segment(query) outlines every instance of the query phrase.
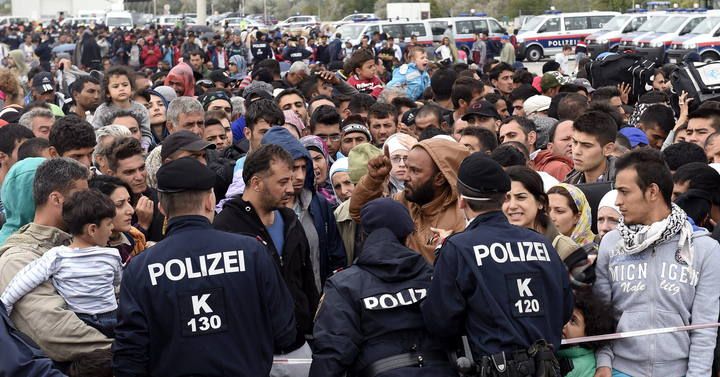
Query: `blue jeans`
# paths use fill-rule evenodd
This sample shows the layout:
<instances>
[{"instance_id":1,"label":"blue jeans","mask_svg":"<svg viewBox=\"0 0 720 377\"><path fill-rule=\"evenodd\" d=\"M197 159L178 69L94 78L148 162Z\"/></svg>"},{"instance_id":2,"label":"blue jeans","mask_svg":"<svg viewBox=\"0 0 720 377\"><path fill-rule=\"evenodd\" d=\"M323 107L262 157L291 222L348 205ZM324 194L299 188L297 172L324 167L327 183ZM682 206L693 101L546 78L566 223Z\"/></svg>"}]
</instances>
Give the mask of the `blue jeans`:
<instances>
[{"instance_id":1,"label":"blue jeans","mask_svg":"<svg viewBox=\"0 0 720 377\"><path fill-rule=\"evenodd\" d=\"M117 324L117 311L115 310L110 312L95 314L76 313L78 317L90 326L98 330L102 333L109 338L114 338L114 329Z\"/></svg>"}]
</instances>

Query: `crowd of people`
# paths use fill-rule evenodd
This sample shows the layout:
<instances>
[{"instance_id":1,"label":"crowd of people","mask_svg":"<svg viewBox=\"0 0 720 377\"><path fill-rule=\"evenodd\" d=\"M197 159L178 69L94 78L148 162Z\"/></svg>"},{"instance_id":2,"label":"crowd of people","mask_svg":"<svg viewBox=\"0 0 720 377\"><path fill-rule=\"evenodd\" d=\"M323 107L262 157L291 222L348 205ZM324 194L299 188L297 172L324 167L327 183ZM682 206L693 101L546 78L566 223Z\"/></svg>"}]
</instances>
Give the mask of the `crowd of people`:
<instances>
[{"instance_id":1,"label":"crowd of people","mask_svg":"<svg viewBox=\"0 0 720 377\"><path fill-rule=\"evenodd\" d=\"M61 28L55 21L49 25L9 25L0 34L4 67L0 69L0 312L3 318L0 374L23 376L458 376L718 376L717 328L709 327L562 346L561 340L621 332L718 323L720 306L720 101L703 101L674 91L669 80L677 65L659 67L643 93L633 93L628 85L593 87L583 67L568 68L569 47L534 75L516 61L510 35L493 42L480 33L469 54L457 49L451 35L433 48L375 33L354 47L338 34L290 35L279 31L227 30L209 36L153 27L124 31L99 27Z\"/></svg>"}]
</instances>

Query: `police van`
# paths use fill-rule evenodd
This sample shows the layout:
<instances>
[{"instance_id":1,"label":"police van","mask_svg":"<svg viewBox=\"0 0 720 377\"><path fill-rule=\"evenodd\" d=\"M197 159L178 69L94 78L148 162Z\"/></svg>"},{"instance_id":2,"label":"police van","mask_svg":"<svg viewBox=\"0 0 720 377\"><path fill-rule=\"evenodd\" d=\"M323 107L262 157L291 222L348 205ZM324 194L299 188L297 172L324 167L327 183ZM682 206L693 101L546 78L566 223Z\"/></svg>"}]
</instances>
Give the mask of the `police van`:
<instances>
[{"instance_id":1,"label":"police van","mask_svg":"<svg viewBox=\"0 0 720 377\"><path fill-rule=\"evenodd\" d=\"M684 57L691 52L697 52L705 62L720 60L720 15L712 15L704 20L693 29L691 33L677 37L672 42L670 48L667 52L668 63L676 64L681 63Z\"/></svg>"},{"instance_id":2,"label":"police van","mask_svg":"<svg viewBox=\"0 0 720 377\"><path fill-rule=\"evenodd\" d=\"M666 50L668 49L675 38L688 34L700 23L707 18L708 12L703 9L689 10L691 11L679 10L667 11L673 15L668 18L652 33L639 38L634 44L634 51L639 55L651 60L656 60L664 63Z\"/></svg>"},{"instance_id":3,"label":"police van","mask_svg":"<svg viewBox=\"0 0 720 377\"><path fill-rule=\"evenodd\" d=\"M421 21L390 21L370 22L352 23L343 25L336 29L336 32L341 34L343 40L351 42L354 46L359 45L363 36L371 37L375 32L384 33L396 38L403 37L405 42L409 42L412 35L416 36L418 44L432 45L433 37L427 20Z\"/></svg>"},{"instance_id":4,"label":"police van","mask_svg":"<svg viewBox=\"0 0 720 377\"><path fill-rule=\"evenodd\" d=\"M426 20L430 26L432 33L434 42L441 42L448 27L452 25L452 34L455 40L457 48L465 47L469 50L475 41L475 35L481 33L485 34L490 40L499 40L508 31L494 18L488 17L483 13L468 16L441 18L434 18Z\"/></svg>"},{"instance_id":5,"label":"police van","mask_svg":"<svg viewBox=\"0 0 720 377\"><path fill-rule=\"evenodd\" d=\"M670 13L664 12L654 12L650 14L650 18L637 29L636 31L628 33L624 33L621 37L620 43L617 49L619 52L633 50L636 42L647 35L651 34L661 27L666 20L672 16Z\"/></svg>"},{"instance_id":6,"label":"police van","mask_svg":"<svg viewBox=\"0 0 720 377\"><path fill-rule=\"evenodd\" d=\"M589 55L595 57L601 53L606 52L616 52L623 35L629 33L637 31L639 27L645 23L651 16L645 9L631 9L628 13L619 15L614 17L598 31L589 35L585 40Z\"/></svg>"},{"instance_id":7,"label":"police van","mask_svg":"<svg viewBox=\"0 0 720 377\"><path fill-rule=\"evenodd\" d=\"M590 12L564 13L557 11L547 11L546 14L531 18L521 29L517 37L518 46L518 56L527 58L528 61L537 61L546 56L551 56L561 51L564 45L574 46L580 41L592 33L602 29L612 18L620 14L619 12L594 11Z\"/></svg>"}]
</instances>

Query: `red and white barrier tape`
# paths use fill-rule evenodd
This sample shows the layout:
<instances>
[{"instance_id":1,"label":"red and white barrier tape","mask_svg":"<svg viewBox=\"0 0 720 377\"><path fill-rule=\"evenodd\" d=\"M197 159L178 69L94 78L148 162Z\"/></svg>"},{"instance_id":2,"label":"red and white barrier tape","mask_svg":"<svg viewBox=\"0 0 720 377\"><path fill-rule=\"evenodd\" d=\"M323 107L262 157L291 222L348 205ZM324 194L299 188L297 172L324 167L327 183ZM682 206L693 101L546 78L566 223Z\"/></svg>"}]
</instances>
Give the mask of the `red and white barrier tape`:
<instances>
[{"instance_id":1,"label":"red and white barrier tape","mask_svg":"<svg viewBox=\"0 0 720 377\"><path fill-rule=\"evenodd\" d=\"M633 337L653 335L683 331L689 331L710 328L720 327L720 323L710 323L708 324L702 324L682 326L630 331L626 332L608 334L593 336L588 336L562 340L562 345L567 345L592 342L601 341L613 340ZM289 365L303 365L312 363L312 359L306 358L275 358L272 364Z\"/></svg>"},{"instance_id":2,"label":"red and white barrier tape","mask_svg":"<svg viewBox=\"0 0 720 377\"><path fill-rule=\"evenodd\" d=\"M661 328L642 330L631 331L625 332L583 337L562 340L562 344L566 345L591 342L613 340L634 337L652 335L675 332L696 330L708 328L720 327L720 323L711 323L707 324L702 324L682 326Z\"/></svg>"}]
</instances>

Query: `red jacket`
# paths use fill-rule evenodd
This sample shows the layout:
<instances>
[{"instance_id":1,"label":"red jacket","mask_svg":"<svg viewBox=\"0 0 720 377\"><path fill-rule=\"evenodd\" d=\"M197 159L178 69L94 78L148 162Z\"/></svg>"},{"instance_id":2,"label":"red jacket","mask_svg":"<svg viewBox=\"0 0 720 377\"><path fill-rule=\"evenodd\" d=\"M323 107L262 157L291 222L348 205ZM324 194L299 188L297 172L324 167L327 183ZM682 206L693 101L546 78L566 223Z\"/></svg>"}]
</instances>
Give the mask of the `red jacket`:
<instances>
[{"instance_id":1,"label":"red jacket","mask_svg":"<svg viewBox=\"0 0 720 377\"><path fill-rule=\"evenodd\" d=\"M357 89L361 93L369 94L375 98L377 98L383 90L384 88L382 81L375 75L372 80L361 79L356 75L352 75L347 81L349 85L350 85Z\"/></svg>"},{"instance_id":2,"label":"red jacket","mask_svg":"<svg viewBox=\"0 0 720 377\"><path fill-rule=\"evenodd\" d=\"M145 44L141 52L141 57L143 61L144 66L148 68L156 68L159 62L162 57L161 50L157 44L149 45L151 44Z\"/></svg>"},{"instance_id":3,"label":"red jacket","mask_svg":"<svg viewBox=\"0 0 720 377\"><path fill-rule=\"evenodd\" d=\"M538 153L533 161L535 170L546 172L562 182L566 176L573 168L573 161L566 157L553 155L551 151L547 150L543 150Z\"/></svg>"}]
</instances>

